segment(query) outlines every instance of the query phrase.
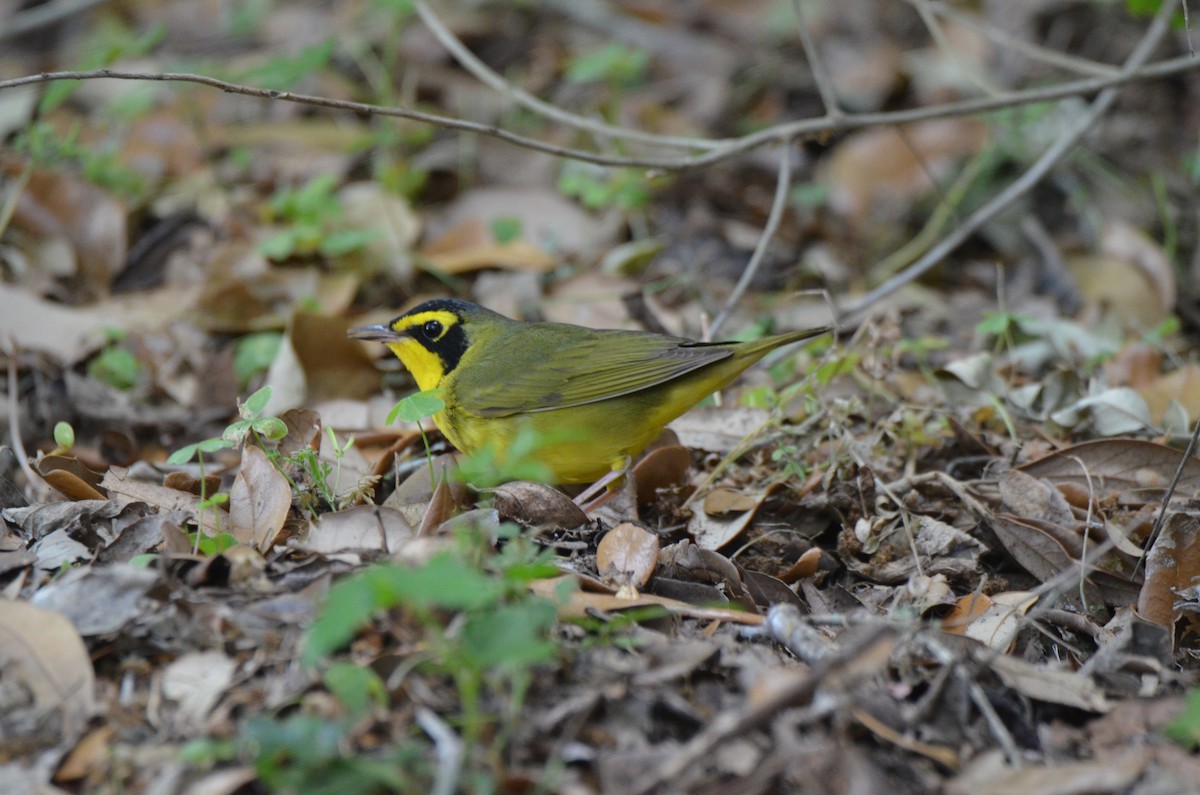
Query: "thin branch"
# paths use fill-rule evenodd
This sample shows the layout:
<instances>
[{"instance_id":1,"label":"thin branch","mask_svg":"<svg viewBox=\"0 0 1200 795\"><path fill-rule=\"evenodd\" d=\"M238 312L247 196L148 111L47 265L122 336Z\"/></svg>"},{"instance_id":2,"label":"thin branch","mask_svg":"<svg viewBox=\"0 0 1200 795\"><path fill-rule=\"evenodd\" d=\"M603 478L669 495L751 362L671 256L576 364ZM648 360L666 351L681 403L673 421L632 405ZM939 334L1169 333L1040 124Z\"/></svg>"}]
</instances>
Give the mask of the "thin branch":
<instances>
[{"instance_id":1,"label":"thin branch","mask_svg":"<svg viewBox=\"0 0 1200 795\"><path fill-rule=\"evenodd\" d=\"M1182 56L1109 77L1080 79L1052 86L954 102L932 107L898 111L846 114L836 118L824 117L787 122L752 133L698 155L687 157L619 156L560 146L510 132L495 126L398 107L389 107L253 87L191 73L160 73L111 70L46 72L0 81L0 90L27 85L75 79L80 80L113 79L192 83L216 88L228 93L291 102L361 114L403 118L461 131L487 135L527 149L604 166L634 167L672 171L703 167L780 140L819 135L843 130L910 123L930 119L962 116L1091 93L1136 81L1162 77L1196 69L1200 62L1189 56Z\"/></svg>"},{"instance_id":2,"label":"thin branch","mask_svg":"<svg viewBox=\"0 0 1200 795\"><path fill-rule=\"evenodd\" d=\"M1120 74L1120 68L1107 64L1050 49L1015 37L980 20L976 15L963 12L939 0L906 0L906 2L927 5L933 12L951 19L973 29L993 42L1034 60L1079 74L1103 77L1110 77Z\"/></svg>"},{"instance_id":3,"label":"thin branch","mask_svg":"<svg viewBox=\"0 0 1200 795\"><path fill-rule=\"evenodd\" d=\"M833 118L840 117L843 113L837 98L832 81L825 69L821 60L810 30L803 13L802 0L793 0L793 7L801 41L810 69L811 74L823 103L827 118Z\"/></svg>"},{"instance_id":4,"label":"thin branch","mask_svg":"<svg viewBox=\"0 0 1200 795\"><path fill-rule=\"evenodd\" d=\"M711 324L709 333L714 339L734 308L748 288L761 265L767 249L777 230L786 206L790 183L791 163L789 152L792 145L792 141L785 141L781 152L776 189L768 218L754 251L747 265L729 297L724 307Z\"/></svg>"},{"instance_id":5,"label":"thin branch","mask_svg":"<svg viewBox=\"0 0 1200 795\"><path fill-rule=\"evenodd\" d=\"M983 92L990 95L996 95L1001 91L989 79L961 57L959 53L949 42L940 21L933 13L927 0L907 0L914 7L938 49L950 60L967 79Z\"/></svg>"},{"instance_id":6,"label":"thin branch","mask_svg":"<svg viewBox=\"0 0 1200 795\"><path fill-rule=\"evenodd\" d=\"M854 316L924 274L983 226L1040 182L1045 176L1078 142L1082 137L1111 106L1117 97L1118 91L1115 85L1102 91L1078 120L1071 126L1016 180L969 216L964 223L906 270L889 279L843 309L843 316ZM1172 8L1172 4L1164 4L1152 21L1146 33L1126 62L1121 74L1126 75L1134 73L1141 67L1168 32Z\"/></svg>"},{"instance_id":7,"label":"thin branch","mask_svg":"<svg viewBox=\"0 0 1200 795\"><path fill-rule=\"evenodd\" d=\"M710 150L733 143L733 139L709 139L663 135L618 126L567 111L543 100L512 84L475 56L442 22L423 0L415 0L414 7L421 19L437 39L461 66L483 83L522 106L555 121L577 128L616 138L675 147Z\"/></svg>"}]
</instances>

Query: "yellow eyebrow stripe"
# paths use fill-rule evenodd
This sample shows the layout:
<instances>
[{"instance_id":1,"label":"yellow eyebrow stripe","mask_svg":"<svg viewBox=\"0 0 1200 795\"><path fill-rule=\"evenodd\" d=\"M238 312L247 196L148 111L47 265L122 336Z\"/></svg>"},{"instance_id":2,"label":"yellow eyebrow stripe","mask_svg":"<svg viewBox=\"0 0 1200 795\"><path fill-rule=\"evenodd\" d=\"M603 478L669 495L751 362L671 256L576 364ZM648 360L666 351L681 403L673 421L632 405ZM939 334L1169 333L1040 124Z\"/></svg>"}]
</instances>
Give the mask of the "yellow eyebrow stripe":
<instances>
[{"instance_id":1,"label":"yellow eyebrow stripe","mask_svg":"<svg viewBox=\"0 0 1200 795\"><path fill-rule=\"evenodd\" d=\"M439 339L454 325L459 322L457 315L448 311L427 311L414 314L401 316L392 325L392 330L398 333L403 333L413 328L417 328L432 320L436 320L442 324L443 332Z\"/></svg>"}]
</instances>

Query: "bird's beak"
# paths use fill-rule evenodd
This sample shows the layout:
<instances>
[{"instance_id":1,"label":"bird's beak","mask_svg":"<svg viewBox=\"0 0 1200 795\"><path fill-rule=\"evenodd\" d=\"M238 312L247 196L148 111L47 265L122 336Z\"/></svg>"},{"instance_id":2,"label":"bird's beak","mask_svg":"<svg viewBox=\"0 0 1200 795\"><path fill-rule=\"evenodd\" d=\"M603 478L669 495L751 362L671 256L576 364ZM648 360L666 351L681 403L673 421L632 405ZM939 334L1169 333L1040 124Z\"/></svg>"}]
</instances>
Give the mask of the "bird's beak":
<instances>
[{"instance_id":1,"label":"bird's beak","mask_svg":"<svg viewBox=\"0 0 1200 795\"><path fill-rule=\"evenodd\" d=\"M347 335L352 338L371 341L388 342L397 340L401 335L394 331L389 325L383 324L371 325L353 328L348 331Z\"/></svg>"}]
</instances>

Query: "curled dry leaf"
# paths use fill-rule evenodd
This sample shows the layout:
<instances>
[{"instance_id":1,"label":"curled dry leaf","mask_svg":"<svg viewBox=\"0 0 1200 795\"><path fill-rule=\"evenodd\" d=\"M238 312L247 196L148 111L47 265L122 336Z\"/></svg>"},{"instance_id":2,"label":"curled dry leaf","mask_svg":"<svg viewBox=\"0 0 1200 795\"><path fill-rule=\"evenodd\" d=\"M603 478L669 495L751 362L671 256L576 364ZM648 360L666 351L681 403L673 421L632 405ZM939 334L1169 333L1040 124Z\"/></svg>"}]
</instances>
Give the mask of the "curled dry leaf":
<instances>
[{"instance_id":1,"label":"curled dry leaf","mask_svg":"<svg viewBox=\"0 0 1200 795\"><path fill-rule=\"evenodd\" d=\"M617 586L619 598L632 599L638 597L638 589L646 583L657 565L659 548L658 537L631 523L622 523L605 535L598 545L596 564L601 577Z\"/></svg>"},{"instance_id":2,"label":"curled dry leaf","mask_svg":"<svg viewBox=\"0 0 1200 795\"><path fill-rule=\"evenodd\" d=\"M1037 601L1038 597L1030 592L1016 591L996 594L990 598L984 594L970 594L959 599L954 610L944 619L943 628L950 633L964 635L1000 651L1007 651L1015 640L1021 624L1020 620Z\"/></svg>"},{"instance_id":3,"label":"curled dry leaf","mask_svg":"<svg viewBox=\"0 0 1200 795\"><path fill-rule=\"evenodd\" d=\"M1177 592L1193 586L1200 577L1200 520L1191 515L1177 512L1169 516L1146 558L1145 579L1138 597L1137 612L1141 618L1164 627L1173 627L1182 613L1176 608Z\"/></svg>"},{"instance_id":4,"label":"curled dry leaf","mask_svg":"<svg viewBox=\"0 0 1200 795\"><path fill-rule=\"evenodd\" d=\"M99 490L102 474L94 471L72 456L60 455L47 455L36 462L37 471L49 485L71 500L101 500L107 496Z\"/></svg>"},{"instance_id":5,"label":"curled dry leaf","mask_svg":"<svg viewBox=\"0 0 1200 795\"><path fill-rule=\"evenodd\" d=\"M241 465L232 485L230 495L230 518L231 532L241 543L256 547L264 551L270 548L285 522L291 506L291 489L287 479L273 465L262 450L249 444L243 451Z\"/></svg>"},{"instance_id":6,"label":"curled dry leaf","mask_svg":"<svg viewBox=\"0 0 1200 795\"><path fill-rule=\"evenodd\" d=\"M523 481L514 481L497 487L493 490L494 506L502 520L514 521L525 527L573 529L584 525L588 520L582 509L563 493L545 484Z\"/></svg>"},{"instance_id":7,"label":"curled dry leaf","mask_svg":"<svg viewBox=\"0 0 1200 795\"><path fill-rule=\"evenodd\" d=\"M696 545L704 549L717 550L734 540L748 527L755 514L770 491L754 494L741 494L725 490L725 494L717 496L714 501L717 513L708 512L709 499L706 498L703 510L696 511L689 522L688 529L695 541Z\"/></svg>"},{"instance_id":8,"label":"curled dry leaf","mask_svg":"<svg viewBox=\"0 0 1200 795\"><path fill-rule=\"evenodd\" d=\"M653 504L660 489L678 488L687 485L687 475L691 465L691 453L687 448L677 444L668 444L649 451L634 467L633 472L639 506L645 507Z\"/></svg>"},{"instance_id":9,"label":"curled dry leaf","mask_svg":"<svg viewBox=\"0 0 1200 795\"><path fill-rule=\"evenodd\" d=\"M62 734L68 744L74 742L95 710L94 697L95 677L88 651L76 629L67 618L58 613L18 601L0 600L0 665L4 670L6 680L27 691L32 698L32 708L43 714L57 714L61 721Z\"/></svg>"}]
</instances>

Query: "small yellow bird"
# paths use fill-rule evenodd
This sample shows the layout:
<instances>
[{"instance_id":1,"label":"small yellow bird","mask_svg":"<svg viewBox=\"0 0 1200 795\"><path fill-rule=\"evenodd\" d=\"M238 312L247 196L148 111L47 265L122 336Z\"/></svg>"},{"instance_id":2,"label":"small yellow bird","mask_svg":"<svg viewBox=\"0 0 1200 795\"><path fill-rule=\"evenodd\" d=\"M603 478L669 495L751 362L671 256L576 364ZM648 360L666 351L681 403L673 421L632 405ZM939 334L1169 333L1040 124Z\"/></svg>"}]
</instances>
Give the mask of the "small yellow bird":
<instances>
[{"instance_id":1,"label":"small yellow bird","mask_svg":"<svg viewBox=\"0 0 1200 795\"><path fill-rule=\"evenodd\" d=\"M384 342L409 370L422 390L440 388L445 408L434 416L435 424L456 448L469 455L491 444L500 457L522 433L531 433L540 443L534 456L551 470L557 483L586 483L623 468L671 422L709 394L723 387L773 349L831 331L830 326L792 332L747 342L701 342L648 332L592 329L569 324L519 322L472 303L454 299L437 299L425 302L388 323L355 328L348 333L354 338Z\"/></svg>"}]
</instances>

